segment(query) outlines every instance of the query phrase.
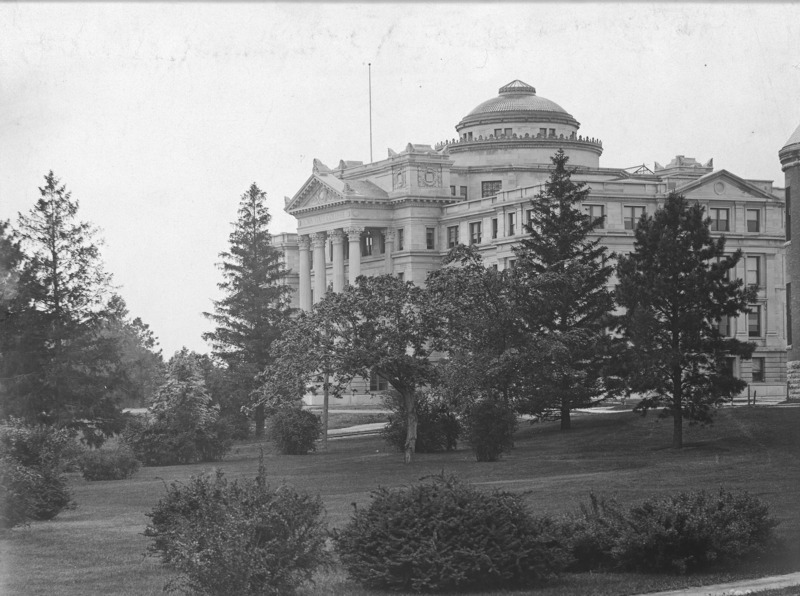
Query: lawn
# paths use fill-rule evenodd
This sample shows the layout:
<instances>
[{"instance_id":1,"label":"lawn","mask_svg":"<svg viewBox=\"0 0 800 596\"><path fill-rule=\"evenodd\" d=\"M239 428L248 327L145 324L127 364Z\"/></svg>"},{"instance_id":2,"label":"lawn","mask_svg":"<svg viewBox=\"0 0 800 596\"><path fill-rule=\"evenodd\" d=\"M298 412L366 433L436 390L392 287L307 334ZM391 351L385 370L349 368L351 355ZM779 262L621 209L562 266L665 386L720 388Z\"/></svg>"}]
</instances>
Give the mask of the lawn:
<instances>
[{"instance_id":1,"label":"lawn","mask_svg":"<svg viewBox=\"0 0 800 596\"><path fill-rule=\"evenodd\" d=\"M712 428L687 427L684 450L670 449L671 422L650 416L645 419L627 412L575 416L573 431L560 433L557 422L520 426L514 451L498 463L476 463L467 449L441 454L417 454L415 463L405 466L399 453L388 451L378 436L331 440L328 451L304 456L279 456L264 444L265 463L274 483L287 482L300 489L322 495L330 526L340 526L348 520L353 503L368 504L370 491L379 485L392 486L406 484L432 474L455 474L482 488L523 492L534 512L555 514L574 510L590 491L614 496L622 502L635 502L648 496L691 488L726 488L747 490L767 502L781 523L778 529L789 545L785 556L767 561L752 561L734 570L687 577L620 574L570 574L537 592L545 596L577 594L618 595L643 593L800 570L800 408L739 408L722 410ZM144 517L164 492L164 482L184 479L211 466L196 465L142 469L132 480L113 482L87 482L73 475L72 482L78 507L53 520L14 530L0 545L2 563L0 593L26 595L159 594L170 575L155 559L143 556L148 541L141 535L148 518ZM260 443L239 444L219 465L230 477L255 475ZM348 580L339 568L318 575L316 587L309 587L305 594L370 595Z\"/></svg>"}]
</instances>

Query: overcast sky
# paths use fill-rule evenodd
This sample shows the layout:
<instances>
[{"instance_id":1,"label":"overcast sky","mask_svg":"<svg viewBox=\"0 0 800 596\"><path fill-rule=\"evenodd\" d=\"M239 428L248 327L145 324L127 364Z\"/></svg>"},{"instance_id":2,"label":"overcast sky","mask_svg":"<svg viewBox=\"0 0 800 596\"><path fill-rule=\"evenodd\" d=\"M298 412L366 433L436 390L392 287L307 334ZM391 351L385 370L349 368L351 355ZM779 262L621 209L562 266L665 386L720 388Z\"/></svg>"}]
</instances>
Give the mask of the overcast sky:
<instances>
[{"instance_id":1,"label":"overcast sky","mask_svg":"<svg viewBox=\"0 0 800 596\"><path fill-rule=\"evenodd\" d=\"M211 310L220 277L217 254L225 249L240 196L253 181L268 193L273 233L296 230L294 219L283 212L284 196L293 196L310 174L314 157L333 167L340 159L370 161L367 63L372 63L374 160L385 159L388 147L400 151L409 142L431 144L457 136L453 126L477 104L496 95L499 87L518 78L536 87L538 94L558 103L581 122L581 133L604 141L603 166L620 167L667 162L680 153L751 179L768 179L783 187L777 152L800 123L800 4L625 4L458 3L428 4L202 4L0 3L0 219L15 219L34 205L44 174L51 168L81 202L80 216L102 228L104 259L132 313L151 325L167 357L184 345L201 352L209 351L200 334L210 328L201 312Z\"/></svg>"}]
</instances>

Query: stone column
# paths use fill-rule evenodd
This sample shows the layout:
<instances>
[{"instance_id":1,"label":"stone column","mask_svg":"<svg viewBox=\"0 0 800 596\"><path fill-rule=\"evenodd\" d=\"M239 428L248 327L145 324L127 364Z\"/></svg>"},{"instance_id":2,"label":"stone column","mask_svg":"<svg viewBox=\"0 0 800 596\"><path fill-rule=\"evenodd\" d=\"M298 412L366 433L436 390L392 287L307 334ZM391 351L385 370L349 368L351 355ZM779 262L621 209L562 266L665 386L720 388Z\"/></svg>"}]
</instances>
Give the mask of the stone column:
<instances>
[{"instance_id":1,"label":"stone column","mask_svg":"<svg viewBox=\"0 0 800 596\"><path fill-rule=\"evenodd\" d=\"M311 293L311 266L309 250L310 248L310 238L306 235L298 238L299 254L299 305L301 310L306 311L310 311L312 306Z\"/></svg>"},{"instance_id":2,"label":"stone column","mask_svg":"<svg viewBox=\"0 0 800 596\"><path fill-rule=\"evenodd\" d=\"M348 235L349 249L349 272L348 281L350 285L354 285L356 279L361 273L361 252L360 239L364 229L363 227L350 227L343 230Z\"/></svg>"},{"instance_id":3,"label":"stone column","mask_svg":"<svg viewBox=\"0 0 800 596\"><path fill-rule=\"evenodd\" d=\"M385 248L385 274L393 274L393 259L392 254L394 249L396 233L394 229L390 228L386 228L384 231Z\"/></svg>"},{"instance_id":4,"label":"stone column","mask_svg":"<svg viewBox=\"0 0 800 596\"><path fill-rule=\"evenodd\" d=\"M341 292L344 288L344 233L338 229L330 232L330 236L332 243L332 255L333 277L332 284L334 292Z\"/></svg>"},{"instance_id":5,"label":"stone column","mask_svg":"<svg viewBox=\"0 0 800 596\"><path fill-rule=\"evenodd\" d=\"M325 251L326 234L323 232L319 232L312 235L311 240L313 247L314 288L314 303L319 302L324 296L327 290L326 275Z\"/></svg>"},{"instance_id":6,"label":"stone column","mask_svg":"<svg viewBox=\"0 0 800 596\"><path fill-rule=\"evenodd\" d=\"M791 336L791 342L788 347L787 361L787 398L792 401L800 401L800 128L799 126L779 152L779 157L784 174L787 199L786 212L790 223L787 235L786 256L786 283L791 285L791 291L787 293L788 306L787 310L791 320L789 332Z\"/></svg>"}]
</instances>

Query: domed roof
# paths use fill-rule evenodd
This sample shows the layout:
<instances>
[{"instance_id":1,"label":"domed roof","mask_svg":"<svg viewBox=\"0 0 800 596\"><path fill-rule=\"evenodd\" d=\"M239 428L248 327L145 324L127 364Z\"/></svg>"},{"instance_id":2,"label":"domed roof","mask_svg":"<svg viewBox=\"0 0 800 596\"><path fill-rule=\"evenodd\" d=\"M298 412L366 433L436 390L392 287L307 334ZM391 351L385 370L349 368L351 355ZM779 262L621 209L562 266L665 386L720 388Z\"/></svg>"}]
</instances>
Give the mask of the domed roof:
<instances>
[{"instance_id":1,"label":"domed roof","mask_svg":"<svg viewBox=\"0 0 800 596\"><path fill-rule=\"evenodd\" d=\"M521 117L526 120L557 121L579 126L578 122L564 109L556 103L548 99L536 95L536 91L534 87L520 80L514 80L499 89L499 95L480 104L464 117L456 128L459 129L466 125L479 121L491 120L490 121L511 119L513 112L513 119L517 120Z\"/></svg>"},{"instance_id":2,"label":"domed roof","mask_svg":"<svg viewBox=\"0 0 800 596\"><path fill-rule=\"evenodd\" d=\"M796 144L800 144L800 126L798 126L798 127L793 134L788 140L785 144L784 147L788 147L788 146Z\"/></svg>"}]
</instances>

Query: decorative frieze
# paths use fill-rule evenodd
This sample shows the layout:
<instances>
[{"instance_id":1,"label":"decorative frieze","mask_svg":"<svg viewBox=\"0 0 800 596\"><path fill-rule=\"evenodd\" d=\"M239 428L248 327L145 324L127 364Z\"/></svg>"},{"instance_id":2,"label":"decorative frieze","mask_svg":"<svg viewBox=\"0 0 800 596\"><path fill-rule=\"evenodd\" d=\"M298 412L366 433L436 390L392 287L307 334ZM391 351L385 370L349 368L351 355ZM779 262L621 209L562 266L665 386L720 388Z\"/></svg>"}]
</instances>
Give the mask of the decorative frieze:
<instances>
[{"instance_id":1,"label":"decorative frieze","mask_svg":"<svg viewBox=\"0 0 800 596\"><path fill-rule=\"evenodd\" d=\"M441 187L442 185L441 167L423 166L418 166L417 177L418 187Z\"/></svg>"}]
</instances>

